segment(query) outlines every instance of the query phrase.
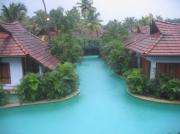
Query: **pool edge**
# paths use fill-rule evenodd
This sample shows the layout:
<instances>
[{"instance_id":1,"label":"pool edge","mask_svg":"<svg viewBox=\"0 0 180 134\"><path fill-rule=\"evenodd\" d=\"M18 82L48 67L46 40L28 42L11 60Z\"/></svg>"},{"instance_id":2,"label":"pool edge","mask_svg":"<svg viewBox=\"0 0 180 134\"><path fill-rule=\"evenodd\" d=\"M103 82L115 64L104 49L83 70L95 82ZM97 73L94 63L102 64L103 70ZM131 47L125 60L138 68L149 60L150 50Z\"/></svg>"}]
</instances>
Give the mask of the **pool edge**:
<instances>
[{"instance_id":1,"label":"pool edge","mask_svg":"<svg viewBox=\"0 0 180 134\"><path fill-rule=\"evenodd\" d=\"M33 105L44 104L56 102L61 102L72 98L80 94L80 90L78 88L77 90L68 95L64 97L59 99L45 100L33 102L23 103L19 103L9 104L2 106L0 106L0 109L10 108L15 107L24 106Z\"/></svg>"},{"instance_id":2,"label":"pool edge","mask_svg":"<svg viewBox=\"0 0 180 134\"><path fill-rule=\"evenodd\" d=\"M180 101L175 100L173 101L162 99L160 99L148 96L139 95L131 93L128 88L126 90L129 95L139 99L153 102L157 103L168 104L173 104L180 105Z\"/></svg>"}]
</instances>

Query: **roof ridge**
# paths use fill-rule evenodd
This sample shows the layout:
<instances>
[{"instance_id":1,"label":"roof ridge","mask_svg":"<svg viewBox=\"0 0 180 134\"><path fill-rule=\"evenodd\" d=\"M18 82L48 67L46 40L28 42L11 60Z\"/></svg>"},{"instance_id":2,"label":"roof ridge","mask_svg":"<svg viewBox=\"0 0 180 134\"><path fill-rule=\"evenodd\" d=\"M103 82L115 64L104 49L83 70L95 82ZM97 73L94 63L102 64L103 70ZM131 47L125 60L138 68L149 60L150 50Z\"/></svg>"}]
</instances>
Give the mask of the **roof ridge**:
<instances>
[{"instance_id":1,"label":"roof ridge","mask_svg":"<svg viewBox=\"0 0 180 134\"><path fill-rule=\"evenodd\" d=\"M29 33L34 37L43 43L49 46L49 44L47 42L43 41L37 36L36 36L30 32L28 30L27 33Z\"/></svg>"},{"instance_id":2,"label":"roof ridge","mask_svg":"<svg viewBox=\"0 0 180 134\"><path fill-rule=\"evenodd\" d=\"M1 24L9 25L13 25L19 23L19 21L15 21L10 23L9 22L5 22L1 20L0 21Z\"/></svg>"},{"instance_id":3,"label":"roof ridge","mask_svg":"<svg viewBox=\"0 0 180 134\"><path fill-rule=\"evenodd\" d=\"M176 23L163 21L159 20L154 20L155 22L159 22L167 24L178 25L180 26L180 23Z\"/></svg>"},{"instance_id":4,"label":"roof ridge","mask_svg":"<svg viewBox=\"0 0 180 134\"><path fill-rule=\"evenodd\" d=\"M154 46L150 49L144 52L145 55L146 53L146 55L150 53L157 45L160 41L161 39L161 34L159 38L157 41L156 41ZM162 34L162 36L163 36L163 35Z\"/></svg>"},{"instance_id":5,"label":"roof ridge","mask_svg":"<svg viewBox=\"0 0 180 134\"><path fill-rule=\"evenodd\" d=\"M28 54L25 49L22 45L19 44L21 44L18 40L17 38L16 40L16 36L15 38L12 34L13 38L17 44L26 56L26 54Z\"/></svg>"},{"instance_id":6,"label":"roof ridge","mask_svg":"<svg viewBox=\"0 0 180 134\"><path fill-rule=\"evenodd\" d=\"M147 35L147 37L144 33L143 36L146 36L138 41L137 42L137 38L134 42L135 44L144 40L150 36L151 35ZM126 45L128 46L132 44L131 42L130 44ZM141 34L140 32L139 34Z\"/></svg>"}]
</instances>

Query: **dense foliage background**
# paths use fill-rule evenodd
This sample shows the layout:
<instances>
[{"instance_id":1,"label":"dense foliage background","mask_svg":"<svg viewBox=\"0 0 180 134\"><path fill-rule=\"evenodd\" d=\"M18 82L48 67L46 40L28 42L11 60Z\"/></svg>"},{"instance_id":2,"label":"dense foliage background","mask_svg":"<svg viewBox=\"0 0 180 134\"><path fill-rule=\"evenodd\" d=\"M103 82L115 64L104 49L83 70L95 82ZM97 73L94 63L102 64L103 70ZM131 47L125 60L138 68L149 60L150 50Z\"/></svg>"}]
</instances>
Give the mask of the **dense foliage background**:
<instances>
[{"instance_id":1,"label":"dense foliage background","mask_svg":"<svg viewBox=\"0 0 180 134\"><path fill-rule=\"evenodd\" d=\"M83 50L79 40L78 40L72 36L67 34L63 35L58 35L58 36L53 42L52 40L52 44L50 48L50 52L58 58L62 63L67 62L76 63L80 61L83 54Z\"/></svg>"},{"instance_id":2,"label":"dense foliage background","mask_svg":"<svg viewBox=\"0 0 180 134\"><path fill-rule=\"evenodd\" d=\"M114 71L120 74L121 74L128 70L130 57L128 50L119 40L114 40L112 41L107 43L101 47L101 55L104 60L111 66Z\"/></svg>"}]
</instances>

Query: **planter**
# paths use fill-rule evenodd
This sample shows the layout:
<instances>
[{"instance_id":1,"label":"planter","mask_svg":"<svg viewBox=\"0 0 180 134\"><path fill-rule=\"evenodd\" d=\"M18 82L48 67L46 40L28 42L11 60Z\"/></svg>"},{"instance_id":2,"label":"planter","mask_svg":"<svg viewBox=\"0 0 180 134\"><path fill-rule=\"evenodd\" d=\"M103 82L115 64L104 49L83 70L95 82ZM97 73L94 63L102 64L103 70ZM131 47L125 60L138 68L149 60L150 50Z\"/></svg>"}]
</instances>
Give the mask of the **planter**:
<instances>
[{"instance_id":1,"label":"planter","mask_svg":"<svg viewBox=\"0 0 180 134\"><path fill-rule=\"evenodd\" d=\"M148 101L150 101L158 103L171 104L179 104L180 106L180 101L176 100L171 101L169 100L164 99L160 99L150 96L145 96L131 93L129 89L127 87L127 90L128 94L136 98Z\"/></svg>"},{"instance_id":2,"label":"planter","mask_svg":"<svg viewBox=\"0 0 180 134\"><path fill-rule=\"evenodd\" d=\"M22 103L21 103L17 101L13 101L8 104L1 106L0 105L0 109L3 108L17 107L20 106L32 105L43 104L55 102L59 102L67 100L73 97L78 95L80 92L81 91L77 90L68 95L62 98L58 99L44 100L34 102Z\"/></svg>"}]
</instances>

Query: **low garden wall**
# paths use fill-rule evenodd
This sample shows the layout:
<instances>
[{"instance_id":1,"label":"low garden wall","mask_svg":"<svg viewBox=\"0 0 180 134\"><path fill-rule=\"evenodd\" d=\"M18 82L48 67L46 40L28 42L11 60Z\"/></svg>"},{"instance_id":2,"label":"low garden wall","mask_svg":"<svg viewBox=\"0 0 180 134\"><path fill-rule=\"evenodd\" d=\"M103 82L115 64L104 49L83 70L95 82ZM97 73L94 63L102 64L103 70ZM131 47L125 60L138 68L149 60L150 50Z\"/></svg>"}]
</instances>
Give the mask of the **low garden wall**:
<instances>
[{"instance_id":1,"label":"low garden wall","mask_svg":"<svg viewBox=\"0 0 180 134\"><path fill-rule=\"evenodd\" d=\"M55 102L61 102L67 100L80 94L80 90L77 90L68 95L59 99L55 99L45 100L38 101L25 103L22 103L18 101L10 101L9 103L2 106L0 106L0 109L4 108L8 108L21 106L32 105L43 104Z\"/></svg>"},{"instance_id":2,"label":"low garden wall","mask_svg":"<svg viewBox=\"0 0 180 134\"><path fill-rule=\"evenodd\" d=\"M127 87L127 93L132 96L139 99L150 101L159 103L170 104L180 104L180 101L172 100L173 101L163 99L159 99L154 97L148 96L139 95L131 93Z\"/></svg>"}]
</instances>

